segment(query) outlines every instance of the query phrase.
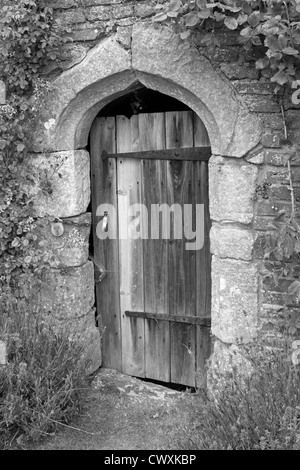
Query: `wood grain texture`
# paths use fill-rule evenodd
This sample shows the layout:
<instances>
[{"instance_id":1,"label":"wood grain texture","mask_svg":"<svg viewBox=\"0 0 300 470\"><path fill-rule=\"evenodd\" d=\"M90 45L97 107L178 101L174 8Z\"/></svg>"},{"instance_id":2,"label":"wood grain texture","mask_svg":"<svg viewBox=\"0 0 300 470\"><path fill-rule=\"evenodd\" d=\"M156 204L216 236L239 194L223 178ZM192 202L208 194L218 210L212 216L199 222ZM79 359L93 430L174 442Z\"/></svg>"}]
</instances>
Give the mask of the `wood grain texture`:
<instances>
[{"instance_id":1,"label":"wood grain texture","mask_svg":"<svg viewBox=\"0 0 300 470\"><path fill-rule=\"evenodd\" d=\"M103 150L110 152L115 152L115 118L110 117L108 118L96 118L91 129L91 149L92 195L93 235L95 270L96 299L97 315L100 316L100 323L102 338L102 363L104 367L112 368L121 371L121 337L120 318L119 295L119 268L118 241L115 239L109 239L103 240L99 239L96 233L97 225L104 214L96 215L99 204L108 203L117 208L116 193L116 163L114 159L109 159L104 162L101 159L101 154ZM99 266L106 268L107 273L103 280L99 283ZM108 215L109 224L116 226L117 222L116 218L113 213Z\"/></svg>"},{"instance_id":2,"label":"wood grain texture","mask_svg":"<svg viewBox=\"0 0 300 470\"><path fill-rule=\"evenodd\" d=\"M210 146L210 142L208 134L205 126L201 119L194 113L194 143L195 147L208 146Z\"/></svg>"},{"instance_id":3,"label":"wood grain texture","mask_svg":"<svg viewBox=\"0 0 300 470\"><path fill-rule=\"evenodd\" d=\"M196 252L196 266L197 288L196 310L198 316L206 317L210 316L211 306L211 260L209 234L211 225L209 211L208 188L208 165L206 162L202 162L197 165L195 174L196 186L195 197L197 204L204 204L204 246Z\"/></svg>"},{"instance_id":4,"label":"wood grain texture","mask_svg":"<svg viewBox=\"0 0 300 470\"><path fill-rule=\"evenodd\" d=\"M122 158L150 159L153 160L179 160L204 161L208 161L210 157L211 153L210 147L202 146L203 147L192 148L194 147L166 149L158 150L139 151L122 153ZM103 152L102 157L103 161L107 158L117 158L119 154L108 154L107 152Z\"/></svg>"},{"instance_id":5,"label":"wood grain texture","mask_svg":"<svg viewBox=\"0 0 300 470\"><path fill-rule=\"evenodd\" d=\"M154 312L168 313L168 245L164 239L150 239L144 241L144 281L145 303L144 307L145 311ZM145 319L145 347L146 369L146 376L157 380L170 382L170 347L169 324L165 322L148 319ZM156 161L143 161L144 191L144 196L143 201L151 213L151 204L160 204L166 201L166 162ZM156 220L151 220L151 230L156 230L159 232L160 227L156 225Z\"/></svg>"},{"instance_id":6,"label":"wood grain texture","mask_svg":"<svg viewBox=\"0 0 300 470\"><path fill-rule=\"evenodd\" d=\"M169 255L169 280L168 284L169 292L169 313L176 315L195 315L195 293L196 289L195 268L195 252L185 250L185 238L175 239L173 232L170 242ZM195 326L176 323L170 323L171 351L171 382L195 386ZM193 203L193 162L169 161L167 169L168 205L179 204L184 214L184 204ZM185 111L176 113L166 113L166 148L183 147L189 147L193 145L193 113ZM184 233L183 218L181 227Z\"/></svg>"},{"instance_id":7,"label":"wood grain texture","mask_svg":"<svg viewBox=\"0 0 300 470\"><path fill-rule=\"evenodd\" d=\"M198 204L204 204L204 246L196 252L196 274L197 282L196 315L203 318L207 318L211 316L211 259L209 238L209 234L211 225L209 211L208 186L208 162L199 162L195 173L196 185L195 199ZM211 337L210 328L198 326L196 326L196 386L199 388L206 388L206 362L211 353Z\"/></svg>"},{"instance_id":8,"label":"wood grain texture","mask_svg":"<svg viewBox=\"0 0 300 470\"><path fill-rule=\"evenodd\" d=\"M144 293L144 310L168 312L168 307L167 246L163 239L152 240L150 234L148 239L143 241L143 271ZM157 380L169 382L170 378L170 355L169 324L145 318L145 376ZM151 216L151 204L161 204L166 198L166 175L165 171L166 163L158 161L142 160L143 195L142 200ZM155 113L153 114L140 114L137 121L138 129L138 139L135 143L135 148L140 152L155 150L163 150L165 146L165 122L163 113ZM152 221L149 216L149 230L158 228L150 225Z\"/></svg>"},{"instance_id":9,"label":"wood grain texture","mask_svg":"<svg viewBox=\"0 0 300 470\"><path fill-rule=\"evenodd\" d=\"M128 231L129 223L127 215L129 207L135 204L141 203L142 189L141 161L130 159L124 160L120 157L117 161L117 168L118 180L117 184L118 200L119 250L120 286L120 300L122 343L122 372L129 375L144 377L145 373L144 358L144 319L138 318L129 318L125 316L125 310L139 310L144 308L143 263L143 245L141 239L133 239L128 235L126 240L126 234L122 235L122 230ZM137 116L132 116L130 121L122 116L117 116L117 152L130 151L138 144Z\"/></svg>"}]
</instances>

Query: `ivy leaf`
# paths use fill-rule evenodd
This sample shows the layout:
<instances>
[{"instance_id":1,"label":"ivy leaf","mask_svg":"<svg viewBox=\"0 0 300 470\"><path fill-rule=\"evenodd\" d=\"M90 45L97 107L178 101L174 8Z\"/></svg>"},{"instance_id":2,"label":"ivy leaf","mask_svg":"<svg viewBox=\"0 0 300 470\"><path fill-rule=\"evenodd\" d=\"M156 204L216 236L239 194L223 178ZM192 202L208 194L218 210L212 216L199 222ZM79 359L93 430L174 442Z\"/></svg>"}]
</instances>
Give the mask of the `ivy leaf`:
<instances>
[{"instance_id":1,"label":"ivy leaf","mask_svg":"<svg viewBox=\"0 0 300 470\"><path fill-rule=\"evenodd\" d=\"M279 84L279 85L283 85L288 82L289 77L284 71L280 71L275 74L275 75L271 77L271 82L275 82Z\"/></svg>"},{"instance_id":2,"label":"ivy leaf","mask_svg":"<svg viewBox=\"0 0 300 470\"><path fill-rule=\"evenodd\" d=\"M240 25L244 24L247 20L248 19L248 15L244 13L240 13L237 18L237 20L239 24Z\"/></svg>"},{"instance_id":3,"label":"ivy leaf","mask_svg":"<svg viewBox=\"0 0 300 470\"><path fill-rule=\"evenodd\" d=\"M284 47L286 48L282 49L282 52L288 55L293 55L297 56L299 53L300 52L295 49L291 47Z\"/></svg>"},{"instance_id":4,"label":"ivy leaf","mask_svg":"<svg viewBox=\"0 0 300 470\"><path fill-rule=\"evenodd\" d=\"M250 36L250 34L252 30L253 29L249 26L247 26L247 27L242 30L241 29L240 35L243 36Z\"/></svg>"},{"instance_id":5,"label":"ivy leaf","mask_svg":"<svg viewBox=\"0 0 300 470\"><path fill-rule=\"evenodd\" d=\"M260 23L260 12L255 11L253 12L252 12L248 18L248 22L251 27L254 28Z\"/></svg>"},{"instance_id":6,"label":"ivy leaf","mask_svg":"<svg viewBox=\"0 0 300 470\"><path fill-rule=\"evenodd\" d=\"M21 143L17 145L17 152L19 152L19 153L23 151L25 149L25 145L22 143Z\"/></svg>"},{"instance_id":7,"label":"ivy leaf","mask_svg":"<svg viewBox=\"0 0 300 470\"><path fill-rule=\"evenodd\" d=\"M245 0L244 0L242 4L242 8L244 12L248 15L251 15L252 11L251 5Z\"/></svg>"},{"instance_id":8,"label":"ivy leaf","mask_svg":"<svg viewBox=\"0 0 300 470\"><path fill-rule=\"evenodd\" d=\"M169 11L167 14L168 17L173 17L173 18L177 17L179 13L177 12L179 11Z\"/></svg>"},{"instance_id":9,"label":"ivy leaf","mask_svg":"<svg viewBox=\"0 0 300 470\"><path fill-rule=\"evenodd\" d=\"M220 22L221 21L225 18L225 15L222 13L217 12L219 11L215 11L213 15L216 20L216 21Z\"/></svg>"},{"instance_id":10,"label":"ivy leaf","mask_svg":"<svg viewBox=\"0 0 300 470\"><path fill-rule=\"evenodd\" d=\"M200 10L198 13L198 17L202 19L205 19L211 17L212 15L211 11L207 8L207 9Z\"/></svg>"},{"instance_id":11,"label":"ivy leaf","mask_svg":"<svg viewBox=\"0 0 300 470\"><path fill-rule=\"evenodd\" d=\"M17 238L15 238L12 243L11 245L12 247L16 247L19 246L20 242L19 244L19 239Z\"/></svg>"},{"instance_id":12,"label":"ivy leaf","mask_svg":"<svg viewBox=\"0 0 300 470\"><path fill-rule=\"evenodd\" d=\"M252 36L251 39L252 44L256 45L260 45L262 44L261 39L257 36Z\"/></svg>"},{"instance_id":13,"label":"ivy leaf","mask_svg":"<svg viewBox=\"0 0 300 470\"><path fill-rule=\"evenodd\" d=\"M232 17L226 17L224 21L224 23L229 29L234 30L238 27L238 23L237 19L236 19Z\"/></svg>"},{"instance_id":14,"label":"ivy leaf","mask_svg":"<svg viewBox=\"0 0 300 470\"><path fill-rule=\"evenodd\" d=\"M287 47L287 37L283 35L280 35L278 38L278 43L280 47L281 48L283 49Z\"/></svg>"},{"instance_id":15,"label":"ivy leaf","mask_svg":"<svg viewBox=\"0 0 300 470\"><path fill-rule=\"evenodd\" d=\"M264 45L273 51L278 51L280 49L279 44L277 38L273 35L266 37L265 42L264 40Z\"/></svg>"},{"instance_id":16,"label":"ivy leaf","mask_svg":"<svg viewBox=\"0 0 300 470\"><path fill-rule=\"evenodd\" d=\"M153 18L153 21L157 22L161 22L166 20L168 17L166 13L161 12L161 13L156 14Z\"/></svg>"},{"instance_id":17,"label":"ivy leaf","mask_svg":"<svg viewBox=\"0 0 300 470\"><path fill-rule=\"evenodd\" d=\"M185 22L187 27L193 27L198 23L199 19L199 17L197 13L195 12L189 12L185 17Z\"/></svg>"},{"instance_id":18,"label":"ivy leaf","mask_svg":"<svg viewBox=\"0 0 300 470\"><path fill-rule=\"evenodd\" d=\"M181 1L179 0L172 0L168 6L168 10L171 11L178 11L181 5Z\"/></svg>"},{"instance_id":19,"label":"ivy leaf","mask_svg":"<svg viewBox=\"0 0 300 470\"><path fill-rule=\"evenodd\" d=\"M187 39L191 34L191 31L189 30L187 30L181 33L180 34L180 38L183 40Z\"/></svg>"}]
</instances>

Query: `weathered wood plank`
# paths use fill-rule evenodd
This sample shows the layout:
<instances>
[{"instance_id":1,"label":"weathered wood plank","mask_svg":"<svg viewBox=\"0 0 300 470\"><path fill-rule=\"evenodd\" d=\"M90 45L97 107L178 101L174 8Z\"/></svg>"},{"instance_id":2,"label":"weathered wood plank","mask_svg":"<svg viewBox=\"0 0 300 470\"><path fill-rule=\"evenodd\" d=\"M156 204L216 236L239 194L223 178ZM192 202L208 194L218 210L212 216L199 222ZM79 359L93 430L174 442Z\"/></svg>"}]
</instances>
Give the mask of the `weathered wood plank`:
<instances>
[{"instance_id":1,"label":"weathered wood plank","mask_svg":"<svg viewBox=\"0 0 300 470\"><path fill-rule=\"evenodd\" d=\"M203 161L208 161L210 157L211 153L211 148L207 146L207 147L190 148L164 149L159 151L157 150L142 151L122 153L122 158L135 158L140 159L163 160L180 160ZM104 160L108 158L116 158L120 155L116 154L110 154L105 151L102 154L102 159Z\"/></svg>"},{"instance_id":2,"label":"weathered wood plank","mask_svg":"<svg viewBox=\"0 0 300 470\"><path fill-rule=\"evenodd\" d=\"M144 241L144 276L145 310L149 312L161 312L164 314L168 314L168 246L163 239L150 239ZM169 324L158 322L151 318L145 320L145 354L146 376L157 380L170 382L170 347ZM151 214L151 204L160 204L165 202L166 193L165 162L155 161L143 161L144 191L144 196L143 201ZM160 227L156 225L158 221L152 219L149 227L151 231L159 231Z\"/></svg>"},{"instance_id":3,"label":"weathered wood plank","mask_svg":"<svg viewBox=\"0 0 300 470\"><path fill-rule=\"evenodd\" d=\"M207 317L210 316L211 304L211 260L209 234L211 225L209 211L208 186L208 163L202 162L197 165L195 173L196 186L195 197L197 204L204 204L204 247L196 252L196 267L197 289L196 308L197 316Z\"/></svg>"},{"instance_id":4,"label":"weathered wood plank","mask_svg":"<svg viewBox=\"0 0 300 470\"><path fill-rule=\"evenodd\" d=\"M115 152L115 118L111 117L107 118L97 118L94 122L91 129L92 191L93 237L95 269L96 295L97 315L100 316L100 324L102 336L102 363L104 367L112 368L117 370L121 370L121 335L119 301L119 268L118 241L115 239L109 239L103 240L98 237L96 231L101 218L105 214L100 214L96 215L98 207L104 203L109 203L116 207L116 163L114 159L109 159L104 162L101 159L101 154L104 149L110 152ZM116 214L113 213L109 215L109 223L111 227L117 225ZM99 282L99 269L103 268L108 272L103 280Z\"/></svg>"},{"instance_id":5,"label":"weathered wood plank","mask_svg":"<svg viewBox=\"0 0 300 470\"><path fill-rule=\"evenodd\" d=\"M165 112L166 120L166 148L181 148L192 147L194 146L193 139L193 111L181 111L179 112Z\"/></svg>"},{"instance_id":6,"label":"weathered wood plank","mask_svg":"<svg viewBox=\"0 0 300 470\"><path fill-rule=\"evenodd\" d=\"M206 127L205 126L201 119L194 113L194 143L195 147L210 146L210 142Z\"/></svg>"},{"instance_id":7,"label":"weathered wood plank","mask_svg":"<svg viewBox=\"0 0 300 470\"><path fill-rule=\"evenodd\" d=\"M120 157L117 161L118 184L117 182L118 199L119 249L120 281L120 299L121 319L122 341L122 372L126 374L142 377L145 375L144 359L144 319L140 318L129 318L125 316L125 310L140 310L144 308L143 263L143 248L141 239L134 239L130 238L129 222L127 217L128 209L132 204L141 203L141 187L142 183L141 166L141 161L130 159L124 160ZM137 116L133 116L130 121L122 116L117 116L117 152L121 153L132 150L138 138ZM124 231L128 231L128 236Z\"/></svg>"},{"instance_id":8,"label":"weathered wood plank","mask_svg":"<svg viewBox=\"0 0 300 470\"><path fill-rule=\"evenodd\" d=\"M169 311L180 316L185 315L195 316L195 253L191 251L185 251L184 233L180 239L174 239L176 235L173 231L169 252ZM186 385L195 386L195 326L171 322L170 326L171 348L171 381L175 383L181 383ZM179 204L183 213L184 204L193 203L193 162L168 162L167 180L168 190L168 205ZM166 113L166 148L183 147L191 147L193 143L193 112L184 111L176 113ZM183 218L181 226L184 232Z\"/></svg>"},{"instance_id":9,"label":"weathered wood plank","mask_svg":"<svg viewBox=\"0 0 300 470\"><path fill-rule=\"evenodd\" d=\"M167 313L168 306L167 265L167 245L160 239L152 240L149 233L149 238L143 241L143 271L144 293L144 309L154 312L159 311ZM145 376L157 380L170 381L170 364L169 325L158 323L151 319L145 319ZM162 151L165 147L165 130L164 113L155 113L151 114L140 114L132 125L137 125L138 130L131 133L135 136L134 147L139 155L155 151ZM151 204L162 203L165 191L165 162L151 160L142 160L142 174L143 182L142 201L146 206L151 215ZM149 231L154 228L149 225ZM153 221L149 217L149 223Z\"/></svg>"},{"instance_id":10,"label":"weathered wood plank","mask_svg":"<svg viewBox=\"0 0 300 470\"><path fill-rule=\"evenodd\" d=\"M197 316L204 318L210 317L211 313L211 259L209 241L210 222L208 192L208 167L207 163L201 162L197 168L196 176L196 202L199 204L204 204L204 247L196 253L196 267L197 289L197 295L196 306ZM198 388L206 388L206 362L210 355L211 351L211 336L210 329L197 326L196 329L196 384ZM209 145L209 139L206 128L201 120L195 114L194 123L194 138L195 146Z\"/></svg>"},{"instance_id":11,"label":"weathered wood plank","mask_svg":"<svg viewBox=\"0 0 300 470\"><path fill-rule=\"evenodd\" d=\"M143 311L137 312L139 311L125 311L125 315L130 317L130 316L134 317L151 319L159 321L163 321L179 323L186 323L194 325L198 325L208 327L211 325L211 318L202 318L195 316L184 316L176 315L161 313L154 313Z\"/></svg>"}]
</instances>

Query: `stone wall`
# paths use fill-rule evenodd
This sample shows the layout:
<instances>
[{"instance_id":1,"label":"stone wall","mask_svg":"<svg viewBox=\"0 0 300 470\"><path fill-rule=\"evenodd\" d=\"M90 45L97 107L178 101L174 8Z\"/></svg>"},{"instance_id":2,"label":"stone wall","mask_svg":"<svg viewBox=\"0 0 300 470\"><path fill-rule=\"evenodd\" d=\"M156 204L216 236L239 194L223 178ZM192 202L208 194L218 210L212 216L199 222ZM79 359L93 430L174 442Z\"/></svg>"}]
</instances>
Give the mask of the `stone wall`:
<instances>
[{"instance_id":1,"label":"stone wall","mask_svg":"<svg viewBox=\"0 0 300 470\"><path fill-rule=\"evenodd\" d=\"M255 69L254 58L238 45L236 32L219 29L215 35L220 44L214 50L200 46L199 37L191 44L179 42L170 30L150 24L156 1L96 0L58 0L50 2L61 21L70 25L70 39L65 47L66 59L53 64L45 71L57 88L49 99L49 107L41 118L41 130L36 133L31 164L46 167L54 161L61 162L61 177L53 177L53 194L43 197L36 187L36 213L40 216L50 214L63 219L64 234L53 241L61 255L61 265L46 275L43 297L46 308L55 307L61 320L78 330L91 313L93 302L93 281L92 264L88 261L86 228L81 227L90 217L85 214L89 201L89 172L88 153L84 150L91 122L101 107L138 81L151 88L158 90L183 101L197 112L207 127L211 141L213 155L210 161L210 196L212 271L212 333L215 339L214 361L218 363L220 356L230 358L231 351L237 349L235 345L255 338L260 325L267 335L271 335L283 302L283 284L268 291L261 279L264 239L269 230L272 218L281 207L290 207L290 196L287 187L287 169L283 164L284 150L280 142L285 136L281 110L268 79ZM290 96L285 96L284 104L289 140L300 143L300 106L293 105ZM294 177L297 199L300 193L299 158L293 162ZM266 179L271 182L269 199L256 192ZM75 225L78 244L69 244ZM101 363L99 356L94 361L94 368ZM87 336L95 334L88 328ZM88 343L97 343L97 338Z\"/></svg>"}]
</instances>

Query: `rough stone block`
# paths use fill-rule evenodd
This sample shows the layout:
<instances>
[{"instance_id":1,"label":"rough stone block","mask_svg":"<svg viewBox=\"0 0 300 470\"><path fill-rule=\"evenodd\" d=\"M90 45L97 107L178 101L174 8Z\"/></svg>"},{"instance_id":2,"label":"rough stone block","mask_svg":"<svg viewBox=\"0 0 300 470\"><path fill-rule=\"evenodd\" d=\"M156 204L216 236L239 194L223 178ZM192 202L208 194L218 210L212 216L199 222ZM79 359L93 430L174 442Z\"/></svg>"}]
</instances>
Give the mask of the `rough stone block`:
<instances>
[{"instance_id":1,"label":"rough stone block","mask_svg":"<svg viewBox=\"0 0 300 470\"><path fill-rule=\"evenodd\" d=\"M71 217L86 212L90 197L90 171L89 152L82 150L77 150L73 151L66 151L47 154L31 154L29 162L32 166L35 177L35 182L31 188L31 193L33 198L35 214L39 217L49 215L60 218L65 217Z\"/></svg>"},{"instance_id":2,"label":"rough stone block","mask_svg":"<svg viewBox=\"0 0 300 470\"><path fill-rule=\"evenodd\" d=\"M257 268L254 264L244 261L238 261L227 259L221 259L213 256L212 263L212 332L217 338L226 343L247 342L256 336L257 330L258 298L258 277Z\"/></svg>"},{"instance_id":3,"label":"rough stone block","mask_svg":"<svg viewBox=\"0 0 300 470\"><path fill-rule=\"evenodd\" d=\"M0 81L0 105L4 105L6 102L6 87L5 83L1 80Z\"/></svg>"},{"instance_id":4,"label":"rough stone block","mask_svg":"<svg viewBox=\"0 0 300 470\"><path fill-rule=\"evenodd\" d=\"M258 165L260 165L264 163L264 154L261 150L261 152L255 155L250 155L246 157L246 160L250 163Z\"/></svg>"},{"instance_id":5,"label":"rough stone block","mask_svg":"<svg viewBox=\"0 0 300 470\"><path fill-rule=\"evenodd\" d=\"M90 21L101 20L110 20L112 17L112 10L110 6L94 6L96 7L87 8L85 11L86 18Z\"/></svg>"},{"instance_id":6,"label":"rough stone block","mask_svg":"<svg viewBox=\"0 0 300 470\"><path fill-rule=\"evenodd\" d=\"M180 40L171 29L151 26L136 22L133 29L132 50L132 67L138 72L138 77L145 86L161 91L167 79L167 93L182 102L183 95L180 87L189 92L189 98L184 100L187 105L191 106L203 121L208 131L212 147L212 151L216 154L237 157L243 156L258 143L261 133L259 120L239 105L230 87L213 68L211 64L196 47L192 47L188 42ZM200 100L203 104L197 111L195 104ZM174 90L173 83L177 85Z\"/></svg>"},{"instance_id":7,"label":"rough stone block","mask_svg":"<svg viewBox=\"0 0 300 470\"><path fill-rule=\"evenodd\" d=\"M280 107L275 98L271 95L263 96L265 95L258 95L244 94L239 96L245 106L252 112L266 112L270 113L274 112L275 113L280 111Z\"/></svg>"},{"instance_id":8,"label":"rough stone block","mask_svg":"<svg viewBox=\"0 0 300 470\"><path fill-rule=\"evenodd\" d=\"M123 19L134 15L134 6L132 5L117 5L112 8L112 17L116 19Z\"/></svg>"},{"instance_id":9,"label":"rough stone block","mask_svg":"<svg viewBox=\"0 0 300 470\"><path fill-rule=\"evenodd\" d=\"M150 5L146 3L142 3L144 4L140 4L136 5L135 10L136 17L137 16L143 18L153 15L155 12L154 6Z\"/></svg>"},{"instance_id":10,"label":"rough stone block","mask_svg":"<svg viewBox=\"0 0 300 470\"><path fill-rule=\"evenodd\" d=\"M282 149L266 149L265 152L265 162L270 165L279 166L285 166L287 163L288 158L292 166L299 166L300 164L300 153L296 153L296 154L289 158L289 154L286 150Z\"/></svg>"},{"instance_id":11,"label":"rough stone block","mask_svg":"<svg viewBox=\"0 0 300 470\"><path fill-rule=\"evenodd\" d=\"M282 132L271 129L266 129L266 130L262 136L261 141L262 145L266 147L279 148L281 145L280 140L281 142Z\"/></svg>"},{"instance_id":12,"label":"rough stone block","mask_svg":"<svg viewBox=\"0 0 300 470\"><path fill-rule=\"evenodd\" d=\"M230 221L243 223L247 224L251 222L253 218L253 201L255 193L258 170L255 165L247 164L243 164L239 165L230 163L227 159L220 157L212 157L209 164L210 211L211 219L217 221Z\"/></svg>"},{"instance_id":13,"label":"rough stone block","mask_svg":"<svg viewBox=\"0 0 300 470\"><path fill-rule=\"evenodd\" d=\"M250 81L238 80L236 81L231 81L236 90L240 94L247 94L254 95L253 99L255 100L255 95L267 95L271 102L273 102L273 96L272 94L274 89L274 85L268 82L254 81ZM257 101L262 98L256 96Z\"/></svg>"},{"instance_id":14,"label":"rough stone block","mask_svg":"<svg viewBox=\"0 0 300 470\"><path fill-rule=\"evenodd\" d=\"M274 217L278 215L281 210L285 210L286 214L290 214L291 212L291 203L287 201L285 202L276 201L276 202L271 201L262 199L264 200L259 200L257 206L256 210L256 214L259 216L272 216Z\"/></svg>"},{"instance_id":15,"label":"rough stone block","mask_svg":"<svg viewBox=\"0 0 300 470\"><path fill-rule=\"evenodd\" d=\"M73 45L73 41L93 41L102 37L104 37L106 30L105 26L103 23L99 22L92 23L94 24L86 23L76 25L76 27L72 28L72 32L67 36L72 39L72 43Z\"/></svg>"},{"instance_id":16,"label":"rough stone block","mask_svg":"<svg viewBox=\"0 0 300 470\"><path fill-rule=\"evenodd\" d=\"M251 231L233 227L226 227L214 224L210 232L210 241L211 253L220 257L221 258L229 258L245 260L251 260L254 242L252 233Z\"/></svg>"},{"instance_id":17,"label":"rough stone block","mask_svg":"<svg viewBox=\"0 0 300 470\"><path fill-rule=\"evenodd\" d=\"M132 35L132 28L131 26L127 27L129 26L125 27L118 27L117 30L117 40L122 46L126 48L130 48Z\"/></svg>"},{"instance_id":18,"label":"rough stone block","mask_svg":"<svg viewBox=\"0 0 300 470\"><path fill-rule=\"evenodd\" d=\"M82 266L70 268L44 270L41 283L38 297L38 301L45 313L45 317L48 315L52 319L56 321L64 321L68 320L76 321L81 317L85 315L90 311L94 304L94 269L92 261L89 261Z\"/></svg>"},{"instance_id":19,"label":"rough stone block","mask_svg":"<svg viewBox=\"0 0 300 470\"><path fill-rule=\"evenodd\" d=\"M59 13L59 15L56 15L60 22L64 24L71 24L84 22L86 18L85 17L83 10L82 10L78 8L76 9L67 11Z\"/></svg>"},{"instance_id":20,"label":"rough stone block","mask_svg":"<svg viewBox=\"0 0 300 470\"><path fill-rule=\"evenodd\" d=\"M0 340L0 366L5 365L6 365L7 360L6 343L4 341Z\"/></svg>"},{"instance_id":21,"label":"rough stone block","mask_svg":"<svg viewBox=\"0 0 300 470\"><path fill-rule=\"evenodd\" d=\"M55 224L46 219L39 221L38 235L43 244L42 249L52 257L54 254L55 260L58 260L61 265L68 266L79 266L84 264L88 260L89 246L89 238L91 222L91 213L86 213L79 216L66 219L64 219L60 222ZM60 231L55 230L57 225Z\"/></svg>"},{"instance_id":22,"label":"rough stone block","mask_svg":"<svg viewBox=\"0 0 300 470\"><path fill-rule=\"evenodd\" d=\"M51 0L50 4L49 2L49 7L55 9L67 9L73 7L75 7L77 3L77 0Z\"/></svg>"}]
</instances>

